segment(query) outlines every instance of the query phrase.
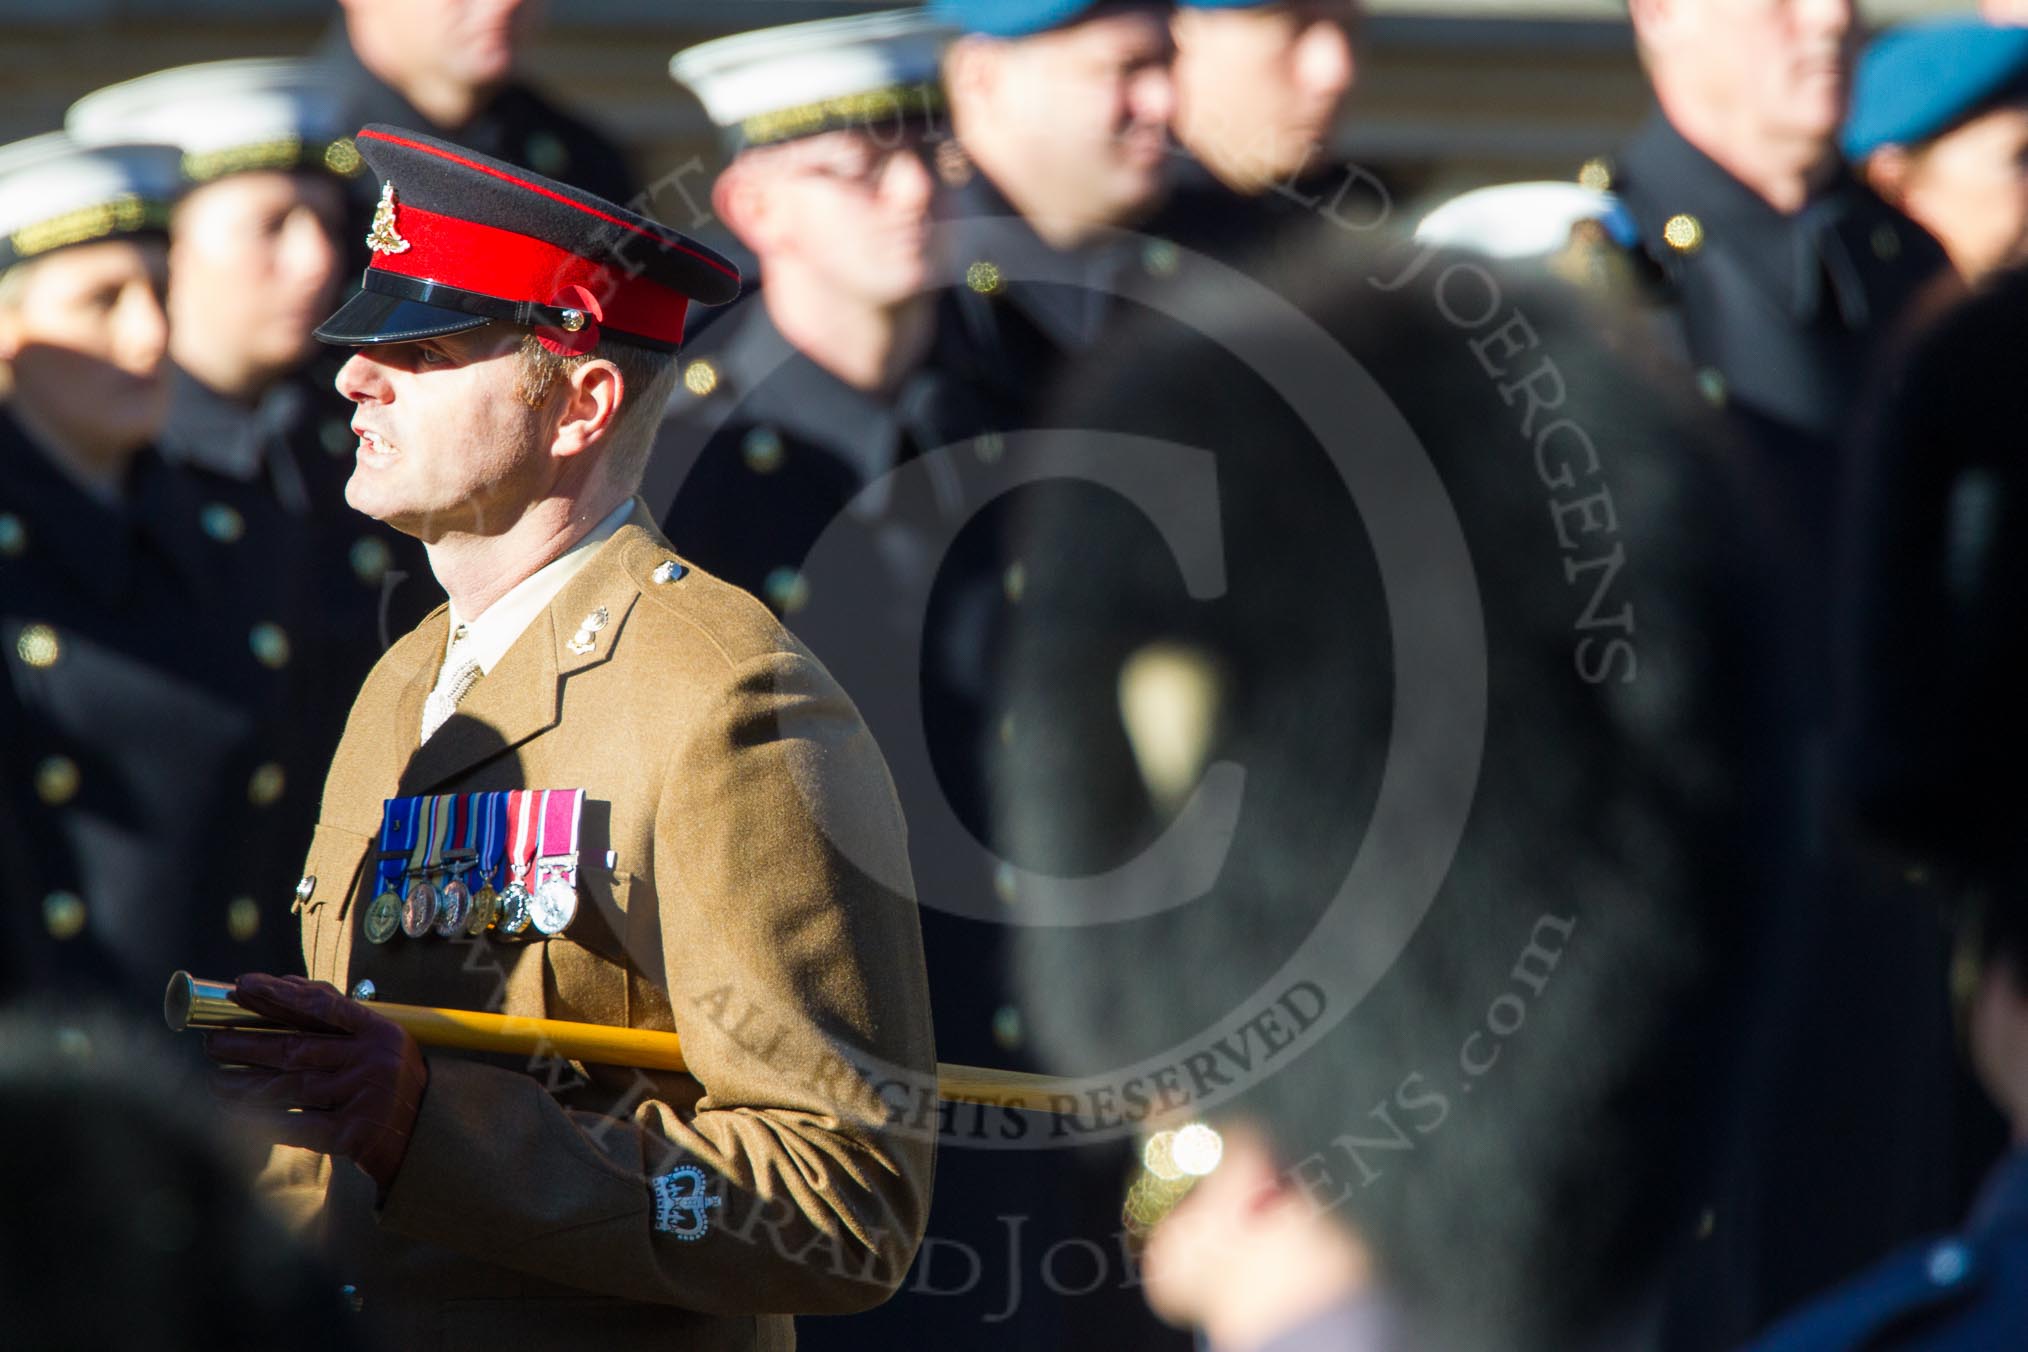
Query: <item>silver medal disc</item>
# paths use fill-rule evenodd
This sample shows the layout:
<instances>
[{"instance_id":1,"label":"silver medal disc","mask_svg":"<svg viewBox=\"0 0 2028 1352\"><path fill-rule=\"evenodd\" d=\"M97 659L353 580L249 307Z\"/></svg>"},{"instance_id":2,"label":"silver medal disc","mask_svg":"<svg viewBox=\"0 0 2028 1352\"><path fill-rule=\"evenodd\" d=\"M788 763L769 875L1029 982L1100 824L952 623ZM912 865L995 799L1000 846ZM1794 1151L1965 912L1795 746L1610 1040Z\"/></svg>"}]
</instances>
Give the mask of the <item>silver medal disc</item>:
<instances>
[{"instance_id":1,"label":"silver medal disc","mask_svg":"<svg viewBox=\"0 0 2028 1352\"><path fill-rule=\"evenodd\" d=\"M525 886L520 881L514 881L499 895L499 916L495 927L498 932L510 936L518 936L527 930L531 922L530 910L531 898Z\"/></svg>"},{"instance_id":2,"label":"silver medal disc","mask_svg":"<svg viewBox=\"0 0 2028 1352\"><path fill-rule=\"evenodd\" d=\"M535 894L531 908L531 918L535 928L545 935L558 935L566 929L574 917L577 907L577 893L574 885L557 878L551 878L540 885Z\"/></svg>"},{"instance_id":3,"label":"silver medal disc","mask_svg":"<svg viewBox=\"0 0 2028 1352\"><path fill-rule=\"evenodd\" d=\"M404 897L401 919L401 926L404 933L412 938L420 938L430 933L437 923L438 913L438 899L436 889L424 879L416 878L410 882Z\"/></svg>"},{"instance_id":4,"label":"silver medal disc","mask_svg":"<svg viewBox=\"0 0 2028 1352\"><path fill-rule=\"evenodd\" d=\"M472 911L472 896L468 887L462 880L451 878L439 890L439 917L434 931L441 937L449 938L462 935L466 930Z\"/></svg>"}]
</instances>

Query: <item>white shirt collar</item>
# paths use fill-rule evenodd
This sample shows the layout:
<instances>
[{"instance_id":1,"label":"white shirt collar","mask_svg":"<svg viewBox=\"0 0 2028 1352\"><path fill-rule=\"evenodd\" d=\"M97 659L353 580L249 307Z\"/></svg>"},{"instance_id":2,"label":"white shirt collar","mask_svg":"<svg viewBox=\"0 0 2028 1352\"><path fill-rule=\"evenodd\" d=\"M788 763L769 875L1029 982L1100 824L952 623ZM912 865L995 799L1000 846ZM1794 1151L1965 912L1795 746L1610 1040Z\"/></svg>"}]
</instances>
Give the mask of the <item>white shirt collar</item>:
<instances>
[{"instance_id":1,"label":"white shirt collar","mask_svg":"<svg viewBox=\"0 0 2028 1352\"><path fill-rule=\"evenodd\" d=\"M476 618L468 621L460 618L454 604L451 608L444 667L469 660L477 662L483 673L490 673L525 630L575 576L590 562L597 549L613 536L632 513L635 503L630 497L564 553L517 584Z\"/></svg>"}]
</instances>

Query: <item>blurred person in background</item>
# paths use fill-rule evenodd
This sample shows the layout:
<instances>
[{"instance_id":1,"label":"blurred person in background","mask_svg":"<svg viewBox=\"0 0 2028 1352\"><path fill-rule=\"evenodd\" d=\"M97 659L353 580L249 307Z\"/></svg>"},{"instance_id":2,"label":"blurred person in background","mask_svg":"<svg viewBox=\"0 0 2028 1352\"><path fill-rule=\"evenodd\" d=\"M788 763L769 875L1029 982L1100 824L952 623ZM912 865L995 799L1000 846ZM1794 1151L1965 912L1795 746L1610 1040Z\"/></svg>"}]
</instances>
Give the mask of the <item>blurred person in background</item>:
<instances>
[{"instance_id":1,"label":"blurred person in background","mask_svg":"<svg viewBox=\"0 0 2028 1352\"><path fill-rule=\"evenodd\" d=\"M611 201L626 203L636 192L636 177L621 147L606 134L562 107L518 74L521 58L542 20L543 0L339 0L341 16L313 55L328 86L341 96L350 127L382 122L443 136L486 154L560 180ZM354 180L346 273L356 275L369 259L362 243L376 202L370 174Z\"/></svg>"},{"instance_id":2,"label":"blurred person in background","mask_svg":"<svg viewBox=\"0 0 2028 1352\"><path fill-rule=\"evenodd\" d=\"M1243 257L1262 232L1290 222L1325 216L1348 226L1378 220L1372 180L1329 161L1329 141L1356 74L1353 28L1359 16L1356 0L1181 0L1171 23L1175 41L1176 139L1186 153L1172 196L1149 228L1149 232L1230 261Z\"/></svg>"},{"instance_id":3,"label":"blurred person in background","mask_svg":"<svg viewBox=\"0 0 2028 1352\"><path fill-rule=\"evenodd\" d=\"M1862 1347L1883 1352L1977 1352L2018 1346L2028 1323L2028 852L2023 849L2021 766L2028 749L2028 705L2020 697L2017 675L2028 655L2021 615L2028 602L2028 466L2016 449L2028 402L2018 369L2028 327L2028 270L2001 270L1924 337L1911 358L1869 491L1862 564L1873 602L1860 619L1855 667L1863 675L1854 794L1859 831L1911 911L1944 918L1955 943L1948 985L1960 1051L2001 1117L1989 1155L1976 1161L1924 1158L1901 1165L1937 1172L1988 1162L2004 1141L2009 1152L1988 1167L1970 1208L1954 1232L1918 1239L1803 1308L1754 1345L1757 1352L1805 1352Z\"/></svg>"},{"instance_id":4,"label":"blurred person in background","mask_svg":"<svg viewBox=\"0 0 2028 1352\"><path fill-rule=\"evenodd\" d=\"M953 143L938 148L937 169L951 192L943 210L955 225L952 270L965 284L968 320L1016 395L1031 394L1065 356L1086 351L1106 321L1114 281L1141 253L1137 241L1120 233L1148 219L1168 191L1175 92L1170 69L1174 53L1166 0L938 0L931 11L961 32L944 61Z\"/></svg>"},{"instance_id":5,"label":"blurred person in background","mask_svg":"<svg viewBox=\"0 0 2028 1352\"><path fill-rule=\"evenodd\" d=\"M151 446L169 406L168 327L161 304L171 208L181 186L178 153L168 146L81 147L59 132L0 149L0 365L8 391L0 422L8 471L0 483L0 625L9 680L0 711L5 796L31 857L8 877L7 939L0 957L5 986L154 1009L166 971L207 962L231 968L251 953L288 956L288 895L276 872L292 847L266 812L276 744L286 738L290 637L244 536L217 530L215 506Z\"/></svg>"},{"instance_id":6,"label":"blurred person in background","mask_svg":"<svg viewBox=\"0 0 2028 1352\"><path fill-rule=\"evenodd\" d=\"M1031 579L1008 640L1010 743L996 761L996 815L1036 887L1018 900L1017 974L1050 1070L1105 1078L1078 1100L1070 1131L1137 1129L1149 1139L1125 1218L1147 1241L1141 1284L1152 1307L1220 1352L1639 1347L1664 1263L1688 1240L1711 1143L1736 1090L1720 1003L1754 911L1778 902L1793 822L1772 812L1784 774L1763 735L1774 665L1751 579L1768 542L1732 507L1734 462L1705 448L1697 410L1612 359L1572 301L1453 258L1452 286L1497 287L1541 350L1521 358L1489 336L1463 340L1427 290L1384 294L1369 283L1386 270L1323 227L1268 288L1304 299L1278 318L1230 281L1180 291L1173 323L1144 316L1067 381L1052 414L1069 461L1108 454L1095 434L1127 428L1157 441L1137 494L1065 486L1033 501L1018 527ZM1495 368L1546 358L1567 384L1560 432L1517 434ZM1214 832L1197 813L1224 794L1231 805ZM1216 841L1205 861L1175 843ZM1624 607L1633 630L1598 624Z\"/></svg>"},{"instance_id":7,"label":"blurred person in background","mask_svg":"<svg viewBox=\"0 0 2028 1352\"><path fill-rule=\"evenodd\" d=\"M322 1270L255 1198L251 1184L259 1153L212 1109L201 1089L166 1064L160 1024L149 1034L114 1020L82 1020L23 1005L0 1017L0 1135L36 1148L9 1150L0 1161L0 1184L9 1200L0 1229L0 1307L7 1311L9 1345L25 1348L88 1348L103 1352L303 1349L322 1352L361 1347L357 1316L338 1278Z\"/></svg>"},{"instance_id":8,"label":"blurred person in background","mask_svg":"<svg viewBox=\"0 0 2028 1352\"><path fill-rule=\"evenodd\" d=\"M1965 281L1975 284L1995 270L2028 259L2028 30L1967 19L1942 19L1904 25L1882 34L1869 45L1858 67L1851 115L1843 134L1845 152L1875 190L1936 237Z\"/></svg>"},{"instance_id":9,"label":"blurred person in background","mask_svg":"<svg viewBox=\"0 0 2028 1352\"><path fill-rule=\"evenodd\" d=\"M1866 604L1842 566L1847 498L1858 490L1861 440L1921 318L1957 286L1941 247L1846 168L1836 140L1846 112L1857 29L1850 1L1632 0L1631 23L1656 106L1614 157L1590 161L1566 192L1588 199L1549 241L1557 271L1585 280L1608 313L1635 320L1660 336L1663 378L1711 406L1718 435L1744 463L1736 510L1763 521L1774 544L1757 583L1774 640L1794 645L1797 663L1786 716L1768 730L1796 754L1776 757L1796 775L1789 789L1804 820L1795 894L1761 915L1748 949L1754 963L1729 994L1735 1052L1756 1078L1726 1126L1727 1162L1706 1203L1699 1240L1673 1278L1665 1347L1731 1346L1809 1293L1920 1230L1950 1221L1959 1208L1956 1156L1967 1147L1940 975L1948 959L1942 935L1856 863L1846 834L1836 710L1844 694L1836 614ZM1513 391L1533 416L1561 398L1542 372ZM1881 1171L1881 1159L1934 1159L1936 1168ZM1540 195L1545 185L1511 185L1507 192ZM1525 235L1506 212L1501 231Z\"/></svg>"},{"instance_id":10,"label":"blurred person in background","mask_svg":"<svg viewBox=\"0 0 2028 1352\"><path fill-rule=\"evenodd\" d=\"M999 401L944 281L943 236L931 209L938 184L929 160L946 126L938 65L950 31L919 9L800 24L726 37L677 54L671 72L701 98L732 155L712 194L718 218L758 262L758 285L686 348L686 383L674 396L651 460L665 532L687 558L761 597L841 681L887 755L909 831L940 1055L962 1063L1022 1065L1023 1046L1003 967L1006 929L998 923L979 748L986 738L992 619L1004 588L991 532L958 534L989 491ZM1077 1175L1052 1151L974 1150L955 1132L941 1158L930 1226L940 1243L992 1254L1008 1243L1003 1216L1025 1216L1040 1247L1075 1227ZM1130 1294L1111 1290L1073 1300L1029 1300L996 1321L995 1333L1011 1345L1069 1349L1146 1336L1146 1317ZM835 1333L844 1345L957 1341L975 1333L1009 1301L994 1282L962 1293L911 1294ZM823 1325L804 1329L805 1343L826 1346ZM946 1282L950 1248L928 1280ZM1109 1243L1110 1223L1083 1238Z\"/></svg>"},{"instance_id":11,"label":"blurred person in background","mask_svg":"<svg viewBox=\"0 0 2028 1352\"><path fill-rule=\"evenodd\" d=\"M314 821L315 779L336 740L358 684L393 634L417 620L440 599L413 542L349 509L342 494L354 464L350 406L332 387L338 362L323 356L310 330L337 303L346 191L362 166L338 99L307 61L257 60L219 62L162 71L95 92L73 106L66 119L71 135L86 142L161 142L179 147L188 188L172 221L168 299L171 405L159 439L164 456L187 471L216 504L206 524L219 535L245 536L304 651L294 666L301 717L298 760L262 787L300 849Z\"/></svg>"}]
</instances>

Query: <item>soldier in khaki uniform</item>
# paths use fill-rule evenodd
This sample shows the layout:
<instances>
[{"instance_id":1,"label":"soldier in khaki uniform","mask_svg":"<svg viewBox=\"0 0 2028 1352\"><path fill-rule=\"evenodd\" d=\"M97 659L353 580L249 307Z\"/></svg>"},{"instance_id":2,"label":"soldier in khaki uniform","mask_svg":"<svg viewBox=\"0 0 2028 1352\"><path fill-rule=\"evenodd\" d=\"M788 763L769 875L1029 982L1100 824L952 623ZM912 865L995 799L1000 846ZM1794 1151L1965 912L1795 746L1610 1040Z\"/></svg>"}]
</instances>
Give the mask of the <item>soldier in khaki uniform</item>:
<instances>
[{"instance_id":1,"label":"soldier in khaki uniform","mask_svg":"<svg viewBox=\"0 0 2028 1352\"><path fill-rule=\"evenodd\" d=\"M221 1086L283 1141L268 1175L277 1197L328 1241L362 1311L398 1347L788 1348L794 1312L844 1312L877 1304L906 1272L925 1223L933 1148L910 1124L934 1069L925 981L900 816L884 765L855 709L821 666L754 599L679 560L632 492L671 378L686 302L730 299L737 277L721 258L620 207L429 137L373 125L358 146L386 183L364 290L318 331L326 341L358 347L338 385L357 404L358 466L346 492L352 505L423 540L450 600L381 660L358 697L330 775L299 897L309 980L245 977L240 1003L323 1037L238 1031L209 1035ZM450 924L444 912L407 915L389 932L384 829L415 796L582 789L574 846L575 886L548 921ZM540 1060L510 1064L422 1054L406 1032L370 1011L372 997L679 1031L689 1075Z\"/></svg>"}]
</instances>

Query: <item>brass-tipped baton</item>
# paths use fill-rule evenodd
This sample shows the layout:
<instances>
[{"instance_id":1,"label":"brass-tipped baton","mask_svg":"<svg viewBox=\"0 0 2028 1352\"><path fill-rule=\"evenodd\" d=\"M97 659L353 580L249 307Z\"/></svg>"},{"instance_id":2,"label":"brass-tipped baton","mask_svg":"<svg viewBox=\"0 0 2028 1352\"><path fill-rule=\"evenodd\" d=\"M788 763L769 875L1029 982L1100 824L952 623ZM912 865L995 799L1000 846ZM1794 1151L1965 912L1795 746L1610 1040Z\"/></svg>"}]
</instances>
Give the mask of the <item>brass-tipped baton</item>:
<instances>
[{"instance_id":1,"label":"brass-tipped baton","mask_svg":"<svg viewBox=\"0 0 2028 1352\"><path fill-rule=\"evenodd\" d=\"M371 1010L406 1029L420 1044L461 1050L527 1055L546 1054L569 1060L652 1069L687 1071L679 1036L670 1032L374 1001ZM1050 1111L1071 1096L1066 1080L1016 1071L938 1063L938 1096L945 1100ZM172 1032L208 1028L283 1029L289 1026L262 1017L233 1002L233 983L201 979L180 970L172 975L165 995L164 1016Z\"/></svg>"}]
</instances>

